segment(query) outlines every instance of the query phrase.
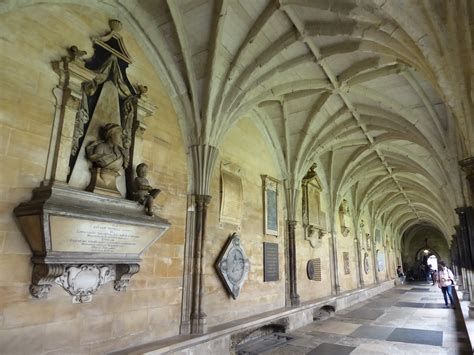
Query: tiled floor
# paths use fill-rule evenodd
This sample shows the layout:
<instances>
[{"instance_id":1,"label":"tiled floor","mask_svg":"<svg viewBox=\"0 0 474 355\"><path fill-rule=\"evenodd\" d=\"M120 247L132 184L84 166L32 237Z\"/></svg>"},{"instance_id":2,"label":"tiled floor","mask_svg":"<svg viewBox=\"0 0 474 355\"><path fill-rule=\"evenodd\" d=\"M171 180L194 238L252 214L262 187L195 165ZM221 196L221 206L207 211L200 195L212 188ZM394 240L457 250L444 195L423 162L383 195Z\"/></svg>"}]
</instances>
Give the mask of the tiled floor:
<instances>
[{"instance_id":1,"label":"tiled floor","mask_svg":"<svg viewBox=\"0 0 474 355\"><path fill-rule=\"evenodd\" d=\"M328 354L340 355L345 354L421 354L425 355L432 354L472 354L466 330L459 310L449 309L444 308L444 303L441 291L437 287L417 284L400 286L383 293L367 301L336 313L335 316L323 321L315 322L288 334L288 342L275 341L273 347L271 336L248 344L240 354L309 354L313 355Z\"/></svg>"}]
</instances>

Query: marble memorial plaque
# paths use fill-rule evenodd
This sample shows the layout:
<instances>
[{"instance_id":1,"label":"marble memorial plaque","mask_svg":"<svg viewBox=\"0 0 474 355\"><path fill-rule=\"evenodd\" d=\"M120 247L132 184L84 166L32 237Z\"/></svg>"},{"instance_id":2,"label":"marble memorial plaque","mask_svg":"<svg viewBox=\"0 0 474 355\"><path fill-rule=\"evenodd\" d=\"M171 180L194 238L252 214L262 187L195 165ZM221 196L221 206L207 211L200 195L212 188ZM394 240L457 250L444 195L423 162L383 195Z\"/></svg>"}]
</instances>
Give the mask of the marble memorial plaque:
<instances>
[{"instance_id":1,"label":"marble memorial plaque","mask_svg":"<svg viewBox=\"0 0 474 355\"><path fill-rule=\"evenodd\" d=\"M278 247L278 243L268 243L264 242L264 282L275 281L279 281L279 264Z\"/></svg>"},{"instance_id":2,"label":"marble memorial plaque","mask_svg":"<svg viewBox=\"0 0 474 355\"><path fill-rule=\"evenodd\" d=\"M241 178L237 175L227 171L223 170L221 172L222 192L221 201L220 218L221 222L224 222L236 224L240 224L241 220L242 210L243 194L242 183Z\"/></svg>"},{"instance_id":3,"label":"marble memorial plaque","mask_svg":"<svg viewBox=\"0 0 474 355\"><path fill-rule=\"evenodd\" d=\"M279 184L278 180L272 178L266 175L262 175L263 182L264 202L264 234L269 235L278 236L278 184Z\"/></svg>"},{"instance_id":4,"label":"marble memorial plaque","mask_svg":"<svg viewBox=\"0 0 474 355\"><path fill-rule=\"evenodd\" d=\"M322 281L321 260L320 258L316 258L314 259L310 259L307 264L307 273L308 279L315 281Z\"/></svg>"},{"instance_id":5,"label":"marble memorial plaque","mask_svg":"<svg viewBox=\"0 0 474 355\"><path fill-rule=\"evenodd\" d=\"M383 251L382 250L378 250L376 251L377 267L377 271L380 272L384 271L385 269L385 256Z\"/></svg>"},{"instance_id":6,"label":"marble memorial plaque","mask_svg":"<svg viewBox=\"0 0 474 355\"><path fill-rule=\"evenodd\" d=\"M343 258L344 270L344 274L348 275L349 273L350 275L350 266L349 253L347 252L343 252Z\"/></svg>"},{"instance_id":7,"label":"marble memorial plaque","mask_svg":"<svg viewBox=\"0 0 474 355\"><path fill-rule=\"evenodd\" d=\"M83 219L50 215L51 248L54 252L80 252L99 253L122 254L139 254L143 251L163 233L165 229L133 225Z\"/></svg>"}]
</instances>

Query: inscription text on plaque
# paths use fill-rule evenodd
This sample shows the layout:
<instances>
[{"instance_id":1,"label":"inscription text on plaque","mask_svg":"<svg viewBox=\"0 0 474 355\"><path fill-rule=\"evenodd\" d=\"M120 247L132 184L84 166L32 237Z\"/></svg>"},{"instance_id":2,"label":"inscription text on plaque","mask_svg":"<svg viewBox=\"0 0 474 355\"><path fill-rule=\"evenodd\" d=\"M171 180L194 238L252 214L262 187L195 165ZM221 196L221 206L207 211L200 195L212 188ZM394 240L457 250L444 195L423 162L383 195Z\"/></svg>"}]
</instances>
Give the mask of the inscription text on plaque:
<instances>
[{"instance_id":1,"label":"inscription text on plaque","mask_svg":"<svg viewBox=\"0 0 474 355\"><path fill-rule=\"evenodd\" d=\"M50 226L52 246L52 251L71 252L87 252L100 253L123 254L139 254L152 242L165 231L162 229L142 226L90 220L50 215Z\"/></svg>"},{"instance_id":2,"label":"inscription text on plaque","mask_svg":"<svg viewBox=\"0 0 474 355\"><path fill-rule=\"evenodd\" d=\"M264 282L275 281L279 281L279 264L278 247L278 243L270 243L264 242Z\"/></svg>"}]
</instances>

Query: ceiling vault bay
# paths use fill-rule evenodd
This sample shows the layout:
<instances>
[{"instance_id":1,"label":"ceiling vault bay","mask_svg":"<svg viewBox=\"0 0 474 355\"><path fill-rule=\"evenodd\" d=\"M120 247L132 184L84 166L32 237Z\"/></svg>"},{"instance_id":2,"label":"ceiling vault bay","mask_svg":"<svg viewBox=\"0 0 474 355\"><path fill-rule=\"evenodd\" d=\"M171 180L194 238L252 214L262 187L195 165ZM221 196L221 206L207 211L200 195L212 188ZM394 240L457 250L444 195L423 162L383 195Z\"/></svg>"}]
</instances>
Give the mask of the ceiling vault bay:
<instances>
[{"instance_id":1,"label":"ceiling vault bay","mask_svg":"<svg viewBox=\"0 0 474 355\"><path fill-rule=\"evenodd\" d=\"M400 237L412 224L429 224L439 229L448 239L456 222L453 208L464 205L466 194L462 187L457 161L474 155L474 131L471 96L473 4L469 1L419 0L254 0L101 0L94 5L87 2L85 6L97 7L116 16L139 37L160 72L173 100L187 145L219 146L232 126L243 117L251 117L273 151L275 161L286 181L288 208L292 210L301 180L313 162L319 163L317 170L334 214L343 198L349 198L357 220L364 209L386 226L392 226L392 234ZM8 3L0 7L0 11L8 11ZM45 2L30 0L25 5ZM72 2L56 0L51 3Z\"/></svg>"},{"instance_id":2,"label":"ceiling vault bay","mask_svg":"<svg viewBox=\"0 0 474 355\"><path fill-rule=\"evenodd\" d=\"M316 161L329 197L330 208L335 211L344 198L350 197L357 218L367 209L373 219L383 219L383 224L394 226L392 233L400 235L412 225L427 223L435 226L449 236L455 223L453 208L463 203L457 164L459 152L469 155L472 129L468 117L472 104L467 96L451 97L453 93L459 94L459 88L449 78L453 76L470 86L467 76L470 63L467 48L456 48L465 54L462 61L447 62L454 45L449 43L455 36L466 35L462 21L452 34L453 18L460 10L439 2L371 1L301 1L169 0L165 2L138 1L136 7L153 8L160 20L154 22L156 32L162 39L158 51L168 51L166 66L176 87L181 86L179 104L188 145L207 144L218 147L231 127L242 117L250 117L261 130L273 151L287 188L287 207L294 212L299 185L310 165ZM464 27L469 28L469 17L464 15ZM462 136L462 145L454 141L456 135ZM430 53L427 44L437 49L438 53ZM420 15L415 22L412 12ZM121 4L132 9L128 1Z\"/></svg>"}]
</instances>

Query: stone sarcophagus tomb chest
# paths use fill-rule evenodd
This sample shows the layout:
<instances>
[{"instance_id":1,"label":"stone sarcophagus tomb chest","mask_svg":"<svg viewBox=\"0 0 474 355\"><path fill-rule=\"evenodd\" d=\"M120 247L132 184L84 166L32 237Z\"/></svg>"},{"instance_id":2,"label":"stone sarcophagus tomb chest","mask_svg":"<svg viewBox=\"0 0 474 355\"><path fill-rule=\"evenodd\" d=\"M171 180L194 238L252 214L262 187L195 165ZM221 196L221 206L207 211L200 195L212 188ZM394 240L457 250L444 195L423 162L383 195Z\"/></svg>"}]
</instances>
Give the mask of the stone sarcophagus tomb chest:
<instances>
[{"instance_id":1,"label":"stone sarcophagus tomb chest","mask_svg":"<svg viewBox=\"0 0 474 355\"><path fill-rule=\"evenodd\" d=\"M140 160L140 155L143 134L146 128L145 117L150 116L156 109L147 99L145 86L131 83L125 71L132 61L120 34L121 24L116 20L110 20L110 33L102 37L93 39L94 54L86 59L87 53L72 45L69 50L69 55L53 63L53 68L59 76L59 83L54 92L57 102L46 172L46 177L41 186L34 190L32 200L19 205L14 212L33 253L32 261L34 266L30 291L34 297L46 297L53 284L61 286L72 296L74 302L88 302L99 288L107 282L114 282L115 290L122 291L126 289L132 276L138 272L142 254L163 235L170 225L168 221L155 215L154 202L160 192L158 188L153 188L147 176L148 166Z\"/></svg>"}]
</instances>

